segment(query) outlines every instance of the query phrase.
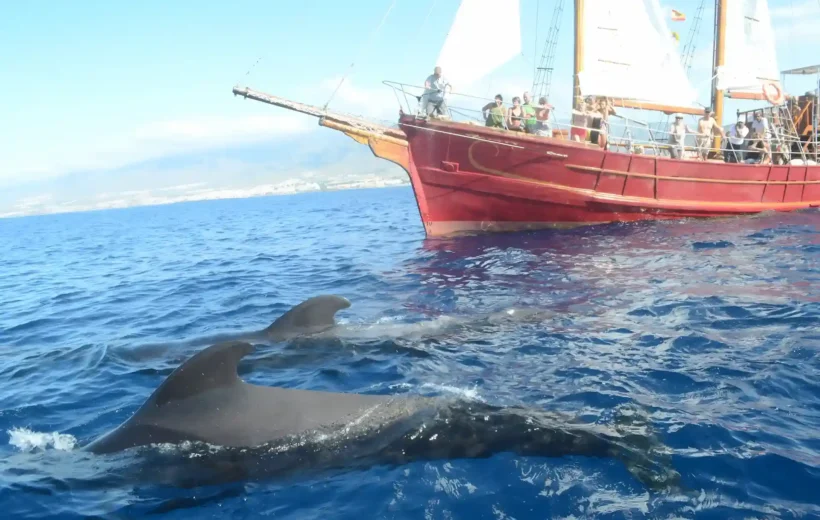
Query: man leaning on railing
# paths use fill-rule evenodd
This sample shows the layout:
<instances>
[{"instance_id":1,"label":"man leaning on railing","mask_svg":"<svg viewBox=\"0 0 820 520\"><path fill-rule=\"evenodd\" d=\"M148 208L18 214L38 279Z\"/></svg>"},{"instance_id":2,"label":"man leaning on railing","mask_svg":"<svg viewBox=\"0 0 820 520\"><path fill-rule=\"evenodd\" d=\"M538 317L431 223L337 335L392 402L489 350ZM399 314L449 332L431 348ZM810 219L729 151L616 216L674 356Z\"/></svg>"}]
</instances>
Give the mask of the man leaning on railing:
<instances>
[{"instance_id":1,"label":"man leaning on railing","mask_svg":"<svg viewBox=\"0 0 820 520\"><path fill-rule=\"evenodd\" d=\"M728 132L727 141L727 148L724 152L724 160L728 163L743 163L745 160L746 138L750 129L746 127L744 119L740 118L736 123Z\"/></svg>"}]
</instances>

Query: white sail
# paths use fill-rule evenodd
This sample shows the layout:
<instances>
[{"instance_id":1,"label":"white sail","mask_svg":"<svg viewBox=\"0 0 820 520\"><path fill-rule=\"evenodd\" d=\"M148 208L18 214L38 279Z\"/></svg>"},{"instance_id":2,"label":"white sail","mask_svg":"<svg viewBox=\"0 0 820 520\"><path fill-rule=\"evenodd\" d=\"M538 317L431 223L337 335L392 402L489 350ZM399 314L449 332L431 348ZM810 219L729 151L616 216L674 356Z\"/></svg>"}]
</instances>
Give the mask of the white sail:
<instances>
[{"instance_id":1,"label":"white sail","mask_svg":"<svg viewBox=\"0 0 820 520\"><path fill-rule=\"evenodd\" d=\"M681 63L671 30L667 26L658 0L585 0L583 14L583 59L579 74L581 95L603 96L636 100L642 102L678 107L697 108L697 92L692 86Z\"/></svg>"},{"instance_id":2,"label":"white sail","mask_svg":"<svg viewBox=\"0 0 820 520\"><path fill-rule=\"evenodd\" d=\"M442 74L449 82L455 91L464 92L467 87L521 53L521 40L519 0L462 0L450 30L440 52L436 65L442 67Z\"/></svg>"},{"instance_id":3,"label":"white sail","mask_svg":"<svg viewBox=\"0 0 820 520\"><path fill-rule=\"evenodd\" d=\"M724 54L724 65L717 70L717 89L722 90L745 90L761 93L763 84L769 82L779 83L779 71L777 63L774 33L771 24L767 0L727 0Z\"/></svg>"}]
</instances>

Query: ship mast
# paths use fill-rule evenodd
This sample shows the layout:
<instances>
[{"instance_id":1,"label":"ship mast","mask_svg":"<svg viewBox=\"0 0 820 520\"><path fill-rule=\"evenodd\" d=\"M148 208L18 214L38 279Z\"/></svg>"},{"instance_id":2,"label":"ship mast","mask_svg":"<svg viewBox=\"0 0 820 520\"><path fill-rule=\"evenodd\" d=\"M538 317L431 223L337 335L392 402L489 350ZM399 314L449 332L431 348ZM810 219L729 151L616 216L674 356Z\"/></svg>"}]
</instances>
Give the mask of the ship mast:
<instances>
[{"instance_id":1,"label":"ship mast","mask_svg":"<svg viewBox=\"0 0 820 520\"><path fill-rule=\"evenodd\" d=\"M722 90L717 90L718 80L717 76L719 69L723 67L725 60L725 44L726 22L727 0L716 0L715 5L715 31L713 69L712 96L712 105L714 108L716 121L722 128L723 122L724 94ZM721 142L720 135L715 137L715 146L720 150Z\"/></svg>"},{"instance_id":2,"label":"ship mast","mask_svg":"<svg viewBox=\"0 0 820 520\"><path fill-rule=\"evenodd\" d=\"M574 34L574 64L573 87L572 106L574 110L579 110L581 95L579 75L580 69L582 67L584 46L583 23L584 0L574 0L575 5Z\"/></svg>"}]
</instances>

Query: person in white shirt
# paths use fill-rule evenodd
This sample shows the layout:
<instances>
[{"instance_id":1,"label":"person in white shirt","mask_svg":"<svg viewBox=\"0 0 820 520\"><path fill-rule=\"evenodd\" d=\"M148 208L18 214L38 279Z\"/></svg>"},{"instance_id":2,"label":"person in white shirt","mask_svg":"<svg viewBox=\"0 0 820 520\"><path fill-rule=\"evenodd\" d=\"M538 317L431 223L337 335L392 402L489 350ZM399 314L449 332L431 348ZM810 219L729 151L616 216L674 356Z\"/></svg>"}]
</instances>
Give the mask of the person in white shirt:
<instances>
[{"instance_id":1,"label":"person in white shirt","mask_svg":"<svg viewBox=\"0 0 820 520\"><path fill-rule=\"evenodd\" d=\"M728 131L727 148L724 152L724 160L728 163L743 163L745 159L746 138L749 132L749 128L747 128L743 119L739 119L736 124Z\"/></svg>"},{"instance_id":2,"label":"person in white shirt","mask_svg":"<svg viewBox=\"0 0 820 520\"><path fill-rule=\"evenodd\" d=\"M445 95L453 89L448 81L442 76L442 68L437 66L434 70L434 73L427 77L424 85L425 91L420 100L422 110L425 115L430 116L435 112L442 116L447 116L448 111L445 99Z\"/></svg>"},{"instance_id":3,"label":"person in white shirt","mask_svg":"<svg viewBox=\"0 0 820 520\"><path fill-rule=\"evenodd\" d=\"M754 121L751 125L751 132L758 135L765 153L765 158L771 158L771 133L768 120L763 115L762 111L755 112Z\"/></svg>"},{"instance_id":4,"label":"person in white shirt","mask_svg":"<svg viewBox=\"0 0 820 520\"><path fill-rule=\"evenodd\" d=\"M669 149L671 157L674 159L683 159L684 146L686 134L689 133L694 133L683 120L683 115L679 114L676 114L675 121L670 128L668 141L670 145Z\"/></svg>"},{"instance_id":5,"label":"person in white shirt","mask_svg":"<svg viewBox=\"0 0 820 520\"><path fill-rule=\"evenodd\" d=\"M770 139L771 133L769 127L769 123L767 119L763 116L762 112L756 112L754 118L755 119L751 126L752 132L759 134L766 139Z\"/></svg>"}]
</instances>

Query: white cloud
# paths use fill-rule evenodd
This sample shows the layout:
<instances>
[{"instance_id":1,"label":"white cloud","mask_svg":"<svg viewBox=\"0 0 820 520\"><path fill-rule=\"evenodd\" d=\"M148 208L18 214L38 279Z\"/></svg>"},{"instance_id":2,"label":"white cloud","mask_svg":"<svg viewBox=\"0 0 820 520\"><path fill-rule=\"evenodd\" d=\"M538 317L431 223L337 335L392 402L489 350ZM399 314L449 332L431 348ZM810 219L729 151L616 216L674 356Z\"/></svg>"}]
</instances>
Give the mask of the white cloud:
<instances>
[{"instance_id":1,"label":"white cloud","mask_svg":"<svg viewBox=\"0 0 820 520\"><path fill-rule=\"evenodd\" d=\"M801 3L796 3L791 2L787 5L782 5L775 7L770 7L770 13L777 40L784 42L796 50L805 48L806 44L820 44L820 33L817 29L818 20L820 20L820 3L816 0L805 0Z\"/></svg>"}]
</instances>

